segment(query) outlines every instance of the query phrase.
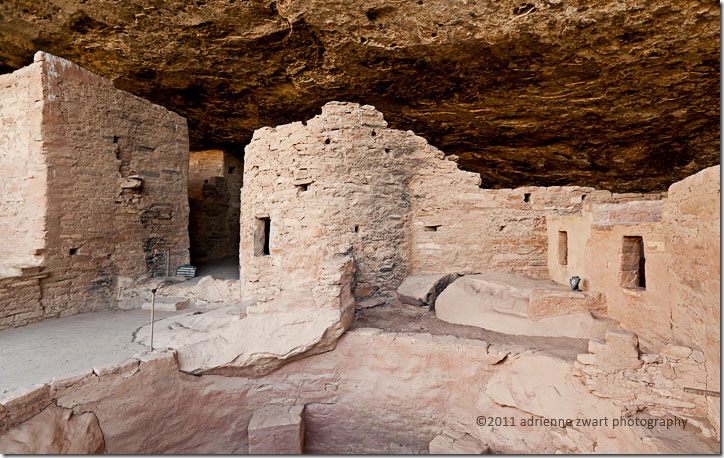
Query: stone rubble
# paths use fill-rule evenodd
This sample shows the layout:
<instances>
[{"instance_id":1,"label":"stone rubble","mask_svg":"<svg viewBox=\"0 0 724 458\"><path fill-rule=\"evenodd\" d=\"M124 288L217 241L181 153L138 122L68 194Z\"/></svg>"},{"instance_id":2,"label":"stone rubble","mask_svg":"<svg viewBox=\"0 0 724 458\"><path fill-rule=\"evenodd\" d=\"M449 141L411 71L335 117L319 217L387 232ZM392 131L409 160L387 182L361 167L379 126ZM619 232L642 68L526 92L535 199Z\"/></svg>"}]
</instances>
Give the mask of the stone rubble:
<instances>
[{"instance_id":1,"label":"stone rubble","mask_svg":"<svg viewBox=\"0 0 724 458\"><path fill-rule=\"evenodd\" d=\"M595 395L607 399L632 412L643 411L658 417L669 415L687 419L698 426L707 437L717 436L714 427L706 426L702 419L707 418L707 401L704 396L686 391L685 388L705 389L707 373L703 366L704 353L684 346L670 344L663 348L659 354L646 353L640 354L637 337L630 332L609 330L606 334L605 341L591 340L589 344L589 353L579 355L574 365L575 369L573 375L581 379L587 388Z\"/></svg>"}]
</instances>

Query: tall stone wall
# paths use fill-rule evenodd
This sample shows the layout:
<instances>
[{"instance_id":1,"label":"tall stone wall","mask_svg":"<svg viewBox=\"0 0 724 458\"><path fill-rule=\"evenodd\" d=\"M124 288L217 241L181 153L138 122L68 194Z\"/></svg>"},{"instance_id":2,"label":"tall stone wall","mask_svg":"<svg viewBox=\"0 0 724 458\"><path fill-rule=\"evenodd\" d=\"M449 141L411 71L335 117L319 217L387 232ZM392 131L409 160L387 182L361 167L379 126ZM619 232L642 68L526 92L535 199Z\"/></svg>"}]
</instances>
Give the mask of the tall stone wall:
<instances>
[{"instance_id":1,"label":"tall stone wall","mask_svg":"<svg viewBox=\"0 0 724 458\"><path fill-rule=\"evenodd\" d=\"M244 165L244 185L241 194L240 274L244 284L244 294L254 296L263 301L271 299L283 289L312 286L320 276L320 262L339 253L351 252L357 261L356 298L386 297L404 278L409 247L408 233L411 217L407 187L409 176L398 163L402 157L409 157L407 167L438 156L424 140L412 134L388 129L381 113L368 106L332 102L324 106L322 115L309 120L306 125L300 122L257 130L246 150Z\"/></svg>"},{"instance_id":2,"label":"tall stone wall","mask_svg":"<svg viewBox=\"0 0 724 458\"><path fill-rule=\"evenodd\" d=\"M546 217L554 215L572 215L580 213L582 201L606 201L611 193L580 187L525 187L513 189L480 189L478 176L463 177L458 173L444 173L431 167L420 171L411 186L412 203L414 211L412 231L411 274L420 274L455 271L460 272L503 271L520 273L536 278L548 278Z\"/></svg>"},{"instance_id":3,"label":"tall stone wall","mask_svg":"<svg viewBox=\"0 0 724 458\"><path fill-rule=\"evenodd\" d=\"M189 202L190 208L189 229L191 257L193 262L237 257L239 242L240 190L242 183L243 164L241 160L222 150L191 151L189 166Z\"/></svg>"},{"instance_id":4,"label":"tall stone wall","mask_svg":"<svg viewBox=\"0 0 724 458\"><path fill-rule=\"evenodd\" d=\"M666 247L670 255L667 270L672 285L670 298L672 314L672 329L675 341L683 343L691 343L703 350L707 375L706 389L719 392L721 383L720 378L720 317L721 291L720 276L721 272L720 245L720 165L706 169L669 187L668 198L663 206L663 220ZM720 405L718 397L707 397L708 417L719 433L720 429Z\"/></svg>"},{"instance_id":5,"label":"tall stone wall","mask_svg":"<svg viewBox=\"0 0 724 458\"><path fill-rule=\"evenodd\" d=\"M30 273L39 278L41 315L35 319L69 315L81 312L115 307L119 277L158 276L175 271L176 266L188 262L188 203L187 198L188 152L186 120L160 107L114 88L111 83L63 59L39 51L32 66L5 77L20 79L31 73L40 83L40 91L22 116L41 120L41 134L32 139L47 173L37 178L47 190L46 201L35 202L30 195L24 201L32 216L41 207L45 224L43 257L39 272ZM38 304L22 303L13 294L24 289L9 287L11 295L0 300L1 309L37 308ZM11 321L0 311L0 328L22 324L16 319ZM25 126L18 124L17 129L23 136Z\"/></svg>"},{"instance_id":6,"label":"tall stone wall","mask_svg":"<svg viewBox=\"0 0 724 458\"><path fill-rule=\"evenodd\" d=\"M456 162L444 159L443 153L412 133L389 129L381 114L372 107L347 103L331 102L323 107L322 114L304 123L299 122L257 131L245 153L245 184L242 195L240 264L247 294L266 301L287 285L312 281L319 275L314 271L319 260L339 252L353 251L358 266L356 298L370 300L361 305L376 305L389 296L409 274L495 270L518 272L541 278L547 276L547 251L546 216L579 214L582 201L608 202L612 193L579 187L527 188L500 190L482 190L478 174L458 170ZM262 246L267 237L269 255ZM269 225L269 235L264 234L265 225Z\"/></svg>"},{"instance_id":7,"label":"tall stone wall","mask_svg":"<svg viewBox=\"0 0 724 458\"><path fill-rule=\"evenodd\" d=\"M43 258L46 199L46 183L47 169L41 150L41 134L43 91L40 73L32 66L7 75L0 75L0 235L0 245L2 252L0 263L0 277L14 275L18 267L39 265Z\"/></svg>"}]
</instances>

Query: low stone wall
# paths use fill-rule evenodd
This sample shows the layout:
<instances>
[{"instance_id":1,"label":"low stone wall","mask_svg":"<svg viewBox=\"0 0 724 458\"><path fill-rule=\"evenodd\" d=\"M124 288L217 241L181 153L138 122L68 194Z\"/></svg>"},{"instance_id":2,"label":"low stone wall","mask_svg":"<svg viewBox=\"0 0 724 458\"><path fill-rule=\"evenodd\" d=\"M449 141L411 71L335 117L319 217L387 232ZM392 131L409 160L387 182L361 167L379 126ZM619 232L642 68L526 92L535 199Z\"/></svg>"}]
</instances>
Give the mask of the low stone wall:
<instances>
[{"instance_id":1,"label":"low stone wall","mask_svg":"<svg viewBox=\"0 0 724 458\"><path fill-rule=\"evenodd\" d=\"M44 313L41 301L41 291L40 280L47 274L35 273L26 273L10 277L0 278L0 329L22 326L43 318ZM39 270L37 267L32 270Z\"/></svg>"},{"instance_id":2,"label":"low stone wall","mask_svg":"<svg viewBox=\"0 0 724 458\"><path fill-rule=\"evenodd\" d=\"M701 419L707 417L707 398L699 387L705 386L707 373L704 367L704 352L687 347L671 344L664 347L660 353L649 353L639 354L638 339L633 333L622 331L609 331L603 340L591 340L588 354L579 355L575 364L576 376L580 377L591 392L596 395L613 402L630 412L644 411L657 416L671 415L682 418L701 428L709 438L717 435L715 425L703 425Z\"/></svg>"}]
</instances>

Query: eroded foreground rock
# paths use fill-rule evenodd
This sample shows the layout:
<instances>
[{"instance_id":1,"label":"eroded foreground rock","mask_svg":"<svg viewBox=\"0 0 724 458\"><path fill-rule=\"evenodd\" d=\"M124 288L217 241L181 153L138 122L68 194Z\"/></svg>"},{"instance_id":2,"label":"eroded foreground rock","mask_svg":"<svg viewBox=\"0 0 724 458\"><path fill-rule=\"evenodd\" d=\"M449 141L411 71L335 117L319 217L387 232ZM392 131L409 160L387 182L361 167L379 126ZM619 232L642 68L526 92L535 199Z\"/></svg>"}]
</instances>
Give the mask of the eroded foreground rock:
<instances>
[{"instance_id":1,"label":"eroded foreground rock","mask_svg":"<svg viewBox=\"0 0 724 458\"><path fill-rule=\"evenodd\" d=\"M288 290L272 300L247 306L241 314L238 306L224 307L208 313L192 314L161 320L156 326L155 348L168 348L177 350L179 368L184 372L195 374L210 373L229 375L263 375L275 369L286 362L302 357L333 349L337 340L349 327L353 319L354 304L351 289L354 266L351 257L339 255L320 263L321 278L318 285L308 285ZM148 346L150 339L150 326L145 326L137 335L137 339Z\"/></svg>"},{"instance_id":2,"label":"eroded foreground rock","mask_svg":"<svg viewBox=\"0 0 724 458\"><path fill-rule=\"evenodd\" d=\"M283 409L304 405L305 451L313 453L426 453L430 442L436 451L444 443L505 453L558 452L593 453L713 453L719 448L689 422L669 416L672 426L648 426L647 415L595 394L573 375L574 362L549 351L519 348L456 337L363 328L349 331L340 338L335 350L287 364L264 378L197 376L181 373L175 351L146 354L119 365L40 386L12 404L3 400L2 421L10 429L0 437L3 453L31 450L35 437L17 432L32 422L48 422L48 409L68 409L81 418L90 413L96 416L105 441L105 453L247 453L249 447L248 428L254 412L276 406ZM566 427L551 426L551 421L572 420ZM97 444L88 442L87 448L76 452L92 452ZM585 424L577 420L599 420Z\"/></svg>"}]
</instances>

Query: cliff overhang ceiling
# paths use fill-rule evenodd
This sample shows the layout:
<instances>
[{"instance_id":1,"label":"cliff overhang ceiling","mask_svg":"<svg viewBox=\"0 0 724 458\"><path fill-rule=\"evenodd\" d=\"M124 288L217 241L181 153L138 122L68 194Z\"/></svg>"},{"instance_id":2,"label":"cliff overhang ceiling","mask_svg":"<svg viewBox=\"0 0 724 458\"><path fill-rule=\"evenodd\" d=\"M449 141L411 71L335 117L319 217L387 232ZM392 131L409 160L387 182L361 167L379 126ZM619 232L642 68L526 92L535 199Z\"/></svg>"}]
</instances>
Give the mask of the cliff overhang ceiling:
<instances>
[{"instance_id":1,"label":"cliff overhang ceiling","mask_svg":"<svg viewBox=\"0 0 724 458\"><path fill-rule=\"evenodd\" d=\"M720 161L720 8L716 3L690 0L674 1L623 0L591 3L580 0L481 1L417 0L387 1L267 0L127 0L119 1L85 0L12 0L0 4L0 71L6 72L29 64L36 49L69 59L111 80L118 87L188 117L192 149L222 147L241 154L255 129L313 117L328 100L369 103L384 113L392 128L413 130L449 155L456 155L461 168L481 173L484 188L528 185L582 185L618 191L663 191L672 183Z\"/></svg>"}]
</instances>

